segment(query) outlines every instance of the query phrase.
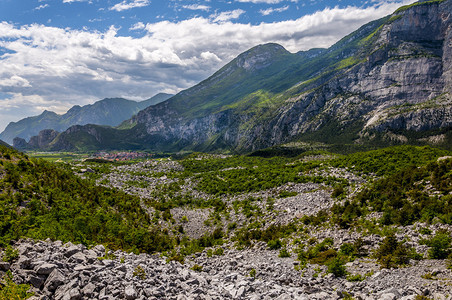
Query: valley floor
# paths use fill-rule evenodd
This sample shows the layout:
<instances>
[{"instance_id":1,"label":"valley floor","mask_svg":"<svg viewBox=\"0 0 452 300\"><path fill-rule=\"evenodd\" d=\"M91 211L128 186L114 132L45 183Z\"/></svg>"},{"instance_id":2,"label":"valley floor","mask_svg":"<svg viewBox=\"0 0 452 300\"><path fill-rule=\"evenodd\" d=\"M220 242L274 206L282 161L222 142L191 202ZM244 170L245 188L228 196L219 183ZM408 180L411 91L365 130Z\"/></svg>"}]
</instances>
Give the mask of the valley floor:
<instances>
[{"instance_id":1,"label":"valley floor","mask_svg":"<svg viewBox=\"0 0 452 300\"><path fill-rule=\"evenodd\" d=\"M449 217L451 188L450 184L452 159L445 157L443 152L412 147L383 150L345 157L326 153L313 153L290 159L278 158L270 159L196 154L182 160L156 159L136 163L112 164L80 162L72 164L73 172L101 186L121 190L140 198L141 205L153 224L168 234L175 245L159 254L136 254L110 250L101 245L88 247L59 241L22 239L12 246L19 251L9 262L0 263L0 276L10 270L16 283L32 285L33 299L452 299L452 255L451 237L452 227ZM412 215L401 213L415 205ZM386 189L393 195L388 200ZM413 168L413 158L418 166ZM391 199L401 201L394 204Z\"/></svg>"}]
</instances>

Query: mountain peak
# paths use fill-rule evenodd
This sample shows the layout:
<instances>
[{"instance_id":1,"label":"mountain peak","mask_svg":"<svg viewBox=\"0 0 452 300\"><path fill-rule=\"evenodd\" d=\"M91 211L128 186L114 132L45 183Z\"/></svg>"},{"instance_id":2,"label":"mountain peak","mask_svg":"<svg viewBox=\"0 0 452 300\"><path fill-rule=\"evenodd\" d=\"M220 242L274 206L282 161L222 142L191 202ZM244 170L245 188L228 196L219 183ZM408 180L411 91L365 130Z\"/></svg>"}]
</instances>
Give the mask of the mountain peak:
<instances>
[{"instance_id":1,"label":"mountain peak","mask_svg":"<svg viewBox=\"0 0 452 300\"><path fill-rule=\"evenodd\" d=\"M239 55L236 60L239 67L243 68L248 71L253 70L258 70L266 67L272 63L276 57L287 54L290 54L284 47L278 44L274 43L269 43L265 44L256 46L245 52Z\"/></svg>"}]
</instances>

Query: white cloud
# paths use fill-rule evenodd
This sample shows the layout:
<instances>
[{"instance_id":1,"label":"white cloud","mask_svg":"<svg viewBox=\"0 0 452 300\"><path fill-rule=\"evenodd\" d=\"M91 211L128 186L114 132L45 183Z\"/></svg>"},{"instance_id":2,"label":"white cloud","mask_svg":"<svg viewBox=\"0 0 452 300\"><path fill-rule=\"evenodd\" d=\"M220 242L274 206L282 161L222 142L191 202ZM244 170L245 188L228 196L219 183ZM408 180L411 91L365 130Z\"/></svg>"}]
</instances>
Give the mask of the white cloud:
<instances>
[{"instance_id":1,"label":"white cloud","mask_svg":"<svg viewBox=\"0 0 452 300\"><path fill-rule=\"evenodd\" d=\"M49 4L44 4L42 5L37 6L39 7L34 8L34 10L40 10L45 8L49 6Z\"/></svg>"},{"instance_id":2,"label":"white cloud","mask_svg":"<svg viewBox=\"0 0 452 300\"><path fill-rule=\"evenodd\" d=\"M145 24L141 22L137 22L139 23L135 23L129 30L140 30L145 29Z\"/></svg>"},{"instance_id":3,"label":"white cloud","mask_svg":"<svg viewBox=\"0 0 452 300\"><path fill-rule=\"evenodd\" d=\"M16 75L13 75L9 78L5 78L1 79L0 77L0 87L10 88L11 87L31 87L29 81L21 77Z\"/></svg>"},{"instance_id":4,"label":"white cloud","mask_svg":"<svg viewBox=\"0 0 452 300\"><path fill-rule=\"evenodd\" d=\"M210 6L203 5L197 4L193 4L189 5L184 5L183 8L191 10L199 10L208 11L210 10Z\"/></svg>"},{"instance_id":5,"label":"white cloud","mask_svg":"<svg viewBox=\"0 0 452 300\"><path fill-rule=\"evenodd\" d=\"M249 2L257 4L259 3L272 4L277 4L286 1L294 2L296 3L299 1L297 0L235 0L238 2Z\"/></svg>"},{"instance_id":6,"label":"white cloud","mask_svg":"<svg viewBox=\"0 0 452 300\"><path fill-rule=\"evenodd\" d=\"M63 0L63 3L67 3L80 2L85 2L88 0Z\"/></svg>"},{"instance_id":7,"label":"white cloud","mask_svg":"<svg viewBox=\"0 0 452 300\"><path fill-rule=\"evenodd\" d=\"M148 0L137 0L129 1L125 0L109 8L111 10L115 10L119 12L121 11L130 9L138 7L144 7L150 5L150 1Z\"/></svg>"},{"instance_id":8,"label":"white cloud","mask_svg":"<svg viewBox=\"0 0 452 300\"><path fill-rule=\"evenodd\" d=\"M10 98L0 99L0 132L3 131L6 126L9 122L17 121L20 119L31 116L38 115L45 110L49 110L58 113L65 113L72 105L63 101L47 100L43 97L36 95L24 95L20 93L13 93Z\"/></svg>"},{"instance_id":9,"label":"white cloud","mask_svg":"<svg viewBox=\"0 0 452 300\"><path fill-rule=\"evenodd\" d=\"M75 30L51 27L37 24L19 27L8 22L0 22L0 59L0 129L15 116L17 120L27 115L37 114L39 109L62 111L75 104L84 105L106 97L122 97L139 100L148 98L159 92L174 93L191 86L206 78L242 52L256 45L269 42L279 43L292 52L318 47L328 47L344 36L367 22L391 13L400 6L400 3L387 3L368 8L330 8L293 20L271 23L262 23L257 25L234 23L226 18L221 22L216 15L210 18L199 17L178 22L163 21L149 24L135 24L135 28L142 28L147 33L141 38L118 36L116 28L112 27L104 32ZM14 108L19 106L27 102L27 109ZM1 116L6 112L10 113L8 119ZM2 99L9 94L11 99Z\"/></svg>"},{"instance_id":10,"label":"white cloud","mask_svg":"<svg viewBox=\"0 0 452 300\"><path fill-rule=\"evenodd\" d=\"M218 14L213 15L209 16L213 19L213 22L223 22L228 21L232 19L236 19L240 17L245 11L241 9L235 9L237 10L222 12Z\"/></svg>"},{"instance_id":11,"label":"white cloud","mask_svg":"<svg viewBox=\"0 0 452 300\"><path fill-rule=\"evenodd\" d=\"M270 8L263 10L262 9L258 12L260 13L264 16L269 15L275 12L281 12L285 11L289 9L289 7L288 5L283 7L277 8Z\"/></svg>"}]
</instances>

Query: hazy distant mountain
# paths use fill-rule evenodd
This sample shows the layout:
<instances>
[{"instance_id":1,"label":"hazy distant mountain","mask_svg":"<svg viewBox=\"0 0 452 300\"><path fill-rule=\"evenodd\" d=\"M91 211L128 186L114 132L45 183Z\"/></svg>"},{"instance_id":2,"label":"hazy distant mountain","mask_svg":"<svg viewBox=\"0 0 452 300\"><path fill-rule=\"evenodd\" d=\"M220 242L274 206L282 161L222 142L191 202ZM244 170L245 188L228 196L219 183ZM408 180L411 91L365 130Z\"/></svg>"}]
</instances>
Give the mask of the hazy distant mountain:
<instances>
[{"instance_id":1,"label":"hazy distant mountain","mask_svg":"<svg viewBox=\"0 0 452 300\"><path fill-rule=\"evenodd\" d=\"M293 54L276 44L259 45L243 53L209 78L165 101L141 111L121 126L121 130L90 125L73 127L60 134L44 148L53 150L70 149L99 149L144 148L157 151L206 150L227 149L235 151L250 151L290 142L307 141L347 144L370 144L379 145L404 143L452 145L452 14L452 0L434 0L419 2L401 8L391 15L363 26L328 49L317 49Z\"/></svg>"},{"instance_id":2,"label":"hazy distant mountain","mask_svg":"<svg viewBox=\"0 0 452 300\"><path fill-rule=\"evenodd\" d=\"M16 122L11 122L0 135L0 138L11 144L16 136L27 140L33 136L38 135L41 130L48 129L52 129L61 132L74 125L96 124L101 125L117 126L123 121L130 118L139 111L147 107L161 102L171 97L173 95L161 93L147 100L139 102L128 100L121 98L109 98L98 101L91 105L79 106L74 106L63 115L59 115L50 111L44 111L40 116L29 117Z\"/></svg>"},{"instance_id":3,"label":"hazy distant mountain","mask_svg":"<svg viewBox=\"0 0 452 300\"><path fill-rule=\"evenodd\" d=\"M10 146L8 144L1 140L0 141L0 145L6 146Z\"/></svg>"}]
</instances>

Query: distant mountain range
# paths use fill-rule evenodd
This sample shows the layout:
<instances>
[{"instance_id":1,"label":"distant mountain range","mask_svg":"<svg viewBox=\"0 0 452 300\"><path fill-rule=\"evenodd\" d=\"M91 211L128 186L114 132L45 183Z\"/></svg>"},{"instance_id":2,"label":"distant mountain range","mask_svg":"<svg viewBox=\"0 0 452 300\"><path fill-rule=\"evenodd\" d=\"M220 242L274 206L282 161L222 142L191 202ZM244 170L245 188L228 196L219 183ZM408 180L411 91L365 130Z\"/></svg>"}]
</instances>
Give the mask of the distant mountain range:
<instances>
[{"instance_id":1,"label":"distant mountain range","mask_svg":"<svg viewBox=\"0 0 452 300\"><path fill-rule=\"evenodd\" d=\"M149 106L157 104L168 99L173 95L161 93L149 99L141 102L133 101L120 98L109 98L98 101L91 105L79 106L77 105L68 110L67 113L60 115L50 111L44 111L40 116L29 117L16 122L11 122L0 135L0 138L11 144L16 136L26 140L33 136L38 135L41 130L50 129L57 131L63 131L74 125L96 124L101 125L117 126L125 120L130 118L139 111Z\"/></svg>"},{"instance_id":2,"label":"distant mountain range","mask_svg":"<svg viewBox=\"0 0 452 300\"><path fill-rule=\"evenodd\" d=\"M327 49L314 49L293 54L276 44L259 45L243 53L206 80L160 103L142 110L116 128L89 125L72 127L46 141L40 148L50 150L127 149L147 149L155 151L195 150L199 151L224 150L244 152L286 143L302 141L347 144L383 145L404 143L452 146L452 15L452 0L434 0L416 3L400 8L390 16L368 23Z\"/></svg>"}]
</instances>

